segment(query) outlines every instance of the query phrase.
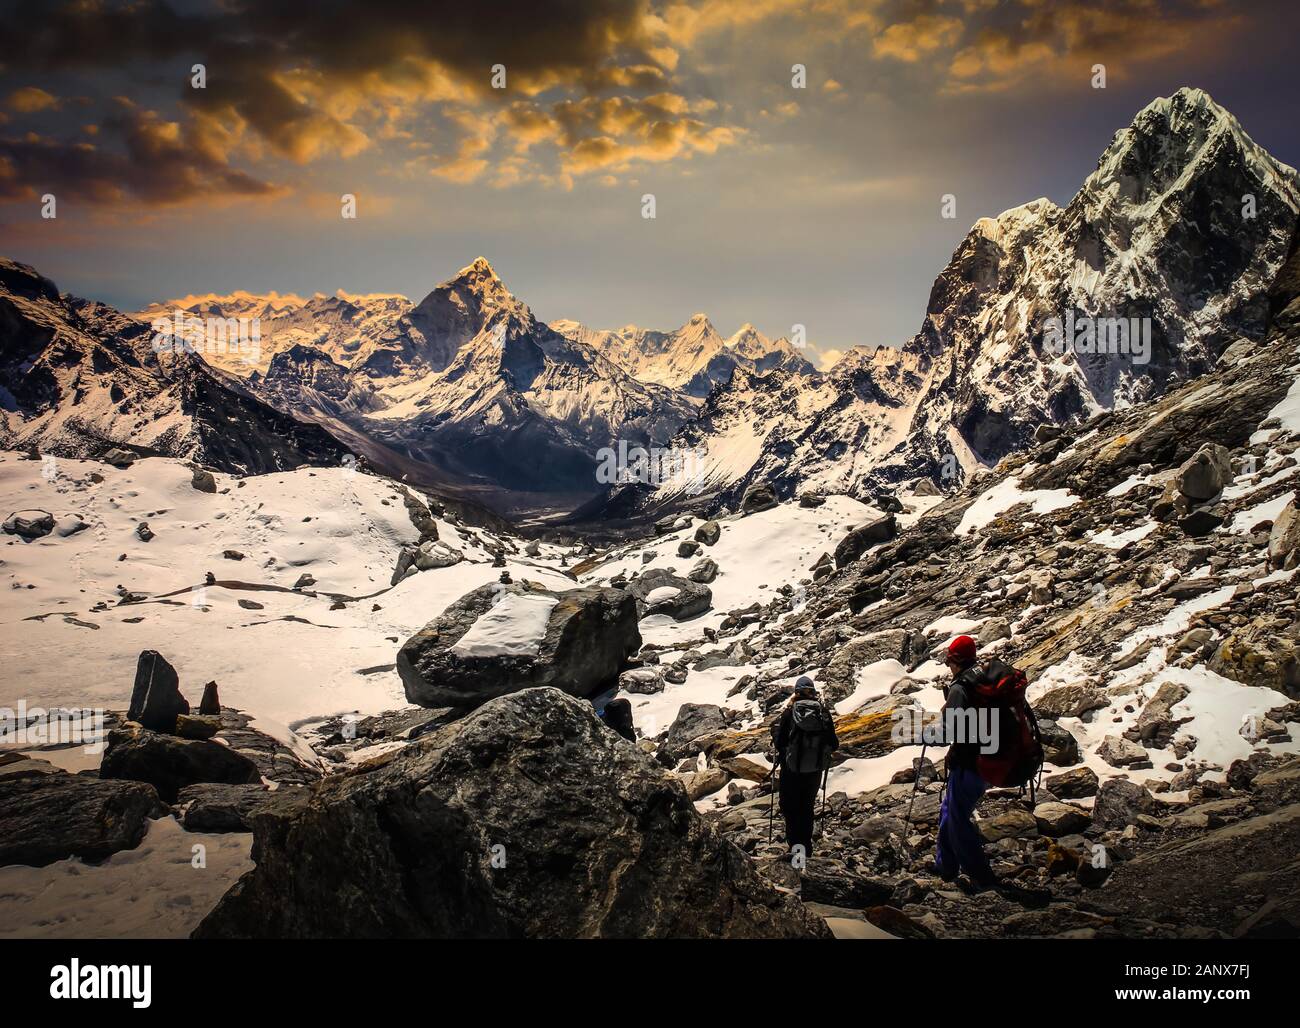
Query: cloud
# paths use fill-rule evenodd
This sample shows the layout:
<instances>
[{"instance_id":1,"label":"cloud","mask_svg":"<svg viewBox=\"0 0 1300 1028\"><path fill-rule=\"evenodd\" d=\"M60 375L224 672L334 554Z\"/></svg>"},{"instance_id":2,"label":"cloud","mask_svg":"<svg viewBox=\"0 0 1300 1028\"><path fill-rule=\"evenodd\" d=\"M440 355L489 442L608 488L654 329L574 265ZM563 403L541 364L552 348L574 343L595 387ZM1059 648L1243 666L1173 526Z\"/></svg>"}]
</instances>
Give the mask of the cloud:
<instances>
[{"instance_id":1,"label":"cloud","mask_svg":"<svg viewBox=\"0 0 1300 1028\"><path fill-rule=\"evenodd\" d=\"M122 100L101 127L121 148L106 151L98 141L63 142L31 133L19 139L0 139L0 199L15 200L51 193L59 198L92 204L164 206L178 204L197 198L268 197L283 190L227 164L218 146L199 135L197 121L182 125Z\"/></svg>"},{"instance_id":2,"label":"cloud","mask_svg":"<svg viewBox=\"0 0 1300 1028\"><path fill-rule=\"evenodd\" d=\"M10 109L20 113L32 113L50 109L57 109L60 105L60 100L41 88L33 86L26 86L14 90L7 96L6 103Z\"/></svg>"},{"instance_id":3,"label":"cloud","mask_svg":"<svg viewBox=\"0 0 1300 1028\"><path fill-rule=\"evenodd\" d=\"M904 62L916 62L938 50L951 48L963 34L963 24L961 20L945 16L923 14L910 21L891 24L873 40L873 51L877 56L893 58Z\"/></svg>"}]
</instances>

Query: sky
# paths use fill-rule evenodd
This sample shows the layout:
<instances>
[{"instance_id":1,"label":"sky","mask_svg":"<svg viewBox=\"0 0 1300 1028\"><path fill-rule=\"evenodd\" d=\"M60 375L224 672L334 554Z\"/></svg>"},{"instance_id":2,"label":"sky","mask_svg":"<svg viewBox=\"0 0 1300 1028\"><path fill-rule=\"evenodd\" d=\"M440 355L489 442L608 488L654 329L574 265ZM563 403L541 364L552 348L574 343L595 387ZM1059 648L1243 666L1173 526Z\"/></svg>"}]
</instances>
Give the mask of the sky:
<instances>
[{"instance_id":1,"label":"sky","mask_svg":"<svg viewBox=\"0 0 1300 1028\"><path fill-rule=\"evenodd\" d=\"M899 345L919 329L932 283L974 221L1041 196L1068 203L1111 139L1146 103L1186 85L1204 88L1280 161L1300 165L1294 44L1300 29L1300 3L1215 0L663 0L532 0L516 3L300 3L283 0L0 2L0 254L31 264L65 290L131 311L167 298L206 293L402 293L416 300L481 254L540 319L672 329L703 311L725 336L748 322L775 339L801 324L823 367L854 345ZM344 194L355 197L355 218L342 217Z\"/></svg>"}]
</instances>

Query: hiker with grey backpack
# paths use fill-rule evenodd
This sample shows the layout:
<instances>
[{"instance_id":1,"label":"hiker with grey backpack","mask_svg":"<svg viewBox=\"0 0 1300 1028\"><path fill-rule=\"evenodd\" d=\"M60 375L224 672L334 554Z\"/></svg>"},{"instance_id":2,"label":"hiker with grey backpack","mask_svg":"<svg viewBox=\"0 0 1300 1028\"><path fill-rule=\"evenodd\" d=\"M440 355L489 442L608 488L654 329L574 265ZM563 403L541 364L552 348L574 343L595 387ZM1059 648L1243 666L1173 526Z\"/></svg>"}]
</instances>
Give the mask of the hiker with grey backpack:
<instances>
[{"instance_id":1,"label":"hiker with grey backpack","mask_svg":"<svg viewBox=\"0 0 1300 1028\"><path fill-rule=\"evenodd\" d=\"M817 793L824 785L831 762L831 755L839 746L831 713L820 700L810 678L803 676L797 680L792 697L773 728L772 735L774 747L773 774L779 773L777 789L787 842L792 853L800 846L805 859L812 855Z\"/></svg>"}]
</instances>

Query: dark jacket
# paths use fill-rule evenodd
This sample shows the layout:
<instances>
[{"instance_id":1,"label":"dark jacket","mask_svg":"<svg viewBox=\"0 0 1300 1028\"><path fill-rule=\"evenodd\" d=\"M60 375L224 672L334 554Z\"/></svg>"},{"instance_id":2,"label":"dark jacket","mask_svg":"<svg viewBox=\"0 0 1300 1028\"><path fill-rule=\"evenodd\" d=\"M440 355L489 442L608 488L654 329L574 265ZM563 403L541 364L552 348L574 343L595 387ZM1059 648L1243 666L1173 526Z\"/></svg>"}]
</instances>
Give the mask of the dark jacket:
<instances>
[{"instance_id":1,"label":"dark jacket","mask_svg":"<svg viewBox=\"0 0 1300 1028\"><path fill-rule=\"evenodd\" d=\"M781 716L773 727L772 736L774 747L776 752L775 763L780 764L793 730L793 701L785 706ZM832 751L837 750L839 745L838 738L832 726L829 732L829 746Z\"/></svg>"},{"instance_id":2,"label":"dark jacket","mask_svg":"<svg viewBox=\"0 0 1300 1028\"><path fill-rule=\"evenodd\" d=\"M953 711L957 712L977 709L977 705L971 691L974 685L984 677L984 670L977 664L958 674L945 689L945 702L941 712ZM981 747L978 739L968 739L964 741L951 741L947 757L949 765L974 771ZM948 727L946 719L943 723L945 732Z\"/></svg>"}]
</instances>

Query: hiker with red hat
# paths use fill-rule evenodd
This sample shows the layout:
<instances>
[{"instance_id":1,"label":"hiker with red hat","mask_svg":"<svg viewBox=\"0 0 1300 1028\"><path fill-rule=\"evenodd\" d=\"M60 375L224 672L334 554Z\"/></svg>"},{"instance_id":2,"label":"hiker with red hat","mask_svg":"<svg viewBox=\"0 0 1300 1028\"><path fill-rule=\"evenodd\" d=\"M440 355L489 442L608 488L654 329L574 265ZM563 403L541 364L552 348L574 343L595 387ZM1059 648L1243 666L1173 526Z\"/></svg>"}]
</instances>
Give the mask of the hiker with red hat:
<instances>
[{"instance_id":1,"label":"hiker with red hat","mask_svg":"<svg viewBox=\"0 0 1300 1028\"><path fill-rule=\"evenodd\" d=\"M983 848L982 838L971 817L988 786L1031 786L1043 763L1043 752L1032 710L1025 700L1026 678L1023 672L995 658L980 667L975 640L963 634L950 642L945 660L954 680L946 687L941 721L946 733L951 733L946 761L948 779L941 804L935 868L944 881L955 881L963 871L978 890L998 885ZM987 726L988 738L980 739L970 727L976 725ZM952 730L961 725L966 731Z\"/></svg>"},{"instance_id":2,"label":"hiker with red hat","mask_svg":"<svg viewBox=\"0 0 1300 1028\"><path fill-rule=\"evenodd\" d=\"M936 857L936 868L941 878L952 883L964 871L977 887L988 887L994 884L995 878L983 849L982 839L972 820L975 808L988 786L977 771L980 742L973 738L952 738L946 759L947 783L941 804ZM973 684L984 672L978 667L976 642L970 637L963 635L952 640L945 660L954 680L945 689L944 724L968 724L972 721L965 714L978 706L971 692Z\"/></svg>"}]
</instances>

